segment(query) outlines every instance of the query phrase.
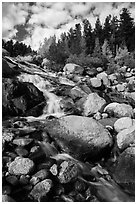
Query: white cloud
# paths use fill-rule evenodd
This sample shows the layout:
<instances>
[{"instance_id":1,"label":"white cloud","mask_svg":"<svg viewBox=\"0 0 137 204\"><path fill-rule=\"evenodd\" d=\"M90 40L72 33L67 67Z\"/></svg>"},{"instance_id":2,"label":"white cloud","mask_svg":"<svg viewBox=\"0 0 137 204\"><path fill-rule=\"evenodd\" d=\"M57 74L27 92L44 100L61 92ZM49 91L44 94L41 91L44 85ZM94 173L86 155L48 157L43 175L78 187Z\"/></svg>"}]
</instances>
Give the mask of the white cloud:
<instances>
[{"instance_id":1,"label":"white cloud","mask_svg":"<svg viewBox=\"0 0 137 204\"><path fill-rule=\"evenodd\" d=\"M135 9L133 4L132 7L130 2L116 2L114 8L113 3L109 2L104 3L102 2L84 2L86 3L78 2L41 2L37 2L32 5L28 3L24 2L16 3L3 3L2 11L2 19L3 23L2 28L3 37L12 38L16 35L17 31L15 26L20 25L25 23L28 16L31 12L30 18L27 24L26 30L30 33L26 37L24 41L26 44L31 45L33 49L37 49L42 41L43 41L46 36L47 38L55 34L58 38L62 32L67 32L70 28L75 26L76 23L81 23L82 18L87 18L90 22L93 29L96 21L96 16L99 15L100 17L101 23L104 23L106 16L110 14L119 16L120 10L124 7L128 8L132 15L133 19L135 15ZM78 16L77 19L74 17Z\"/></svg>"}]
</instances>

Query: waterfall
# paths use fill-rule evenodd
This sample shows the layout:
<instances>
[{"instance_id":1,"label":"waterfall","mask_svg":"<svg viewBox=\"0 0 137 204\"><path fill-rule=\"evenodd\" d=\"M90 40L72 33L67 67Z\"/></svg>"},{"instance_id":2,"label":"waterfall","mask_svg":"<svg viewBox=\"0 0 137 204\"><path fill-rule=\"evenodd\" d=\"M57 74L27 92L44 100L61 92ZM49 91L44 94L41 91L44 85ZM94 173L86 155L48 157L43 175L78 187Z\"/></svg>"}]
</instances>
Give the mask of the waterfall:
<instances>
[{"instance_id":1,"label":"waterfall","mask_svg":"<svg viewBox=\"0 0 137 204\"><path fill-rule=\"evenodd\" d=\"M51 116L50 115L57 117L60 117L64 115L63 109L62 111L60 107L60 102L61 98L57 96L53 93L50 92L50 91L52 87L50 82L37 74L32 74L34 75L23 73L19 76L18 77L19 81L25 82L29 82L34 84L40 91L42 91L46 101L47 101L47 105L45 106L43 110L43 114L40 116L36 118L32 116L28 116L27 119L31 121L34 120L43 120L47 118L47 116ZM48 97L48 102L47 100Z\"/></svg>"}]
</instances>

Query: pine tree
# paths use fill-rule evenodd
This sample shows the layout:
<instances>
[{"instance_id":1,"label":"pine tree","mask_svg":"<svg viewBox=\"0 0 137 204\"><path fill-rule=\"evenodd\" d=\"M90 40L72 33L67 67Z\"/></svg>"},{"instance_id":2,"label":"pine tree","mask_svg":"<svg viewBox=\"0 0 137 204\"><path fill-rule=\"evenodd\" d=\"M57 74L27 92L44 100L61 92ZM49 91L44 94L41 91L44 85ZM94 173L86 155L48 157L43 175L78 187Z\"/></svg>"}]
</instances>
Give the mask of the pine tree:
<instances>
[{"instance_id":1,"label":"pine tree","mask_svg":"<svg viewBox=\"0 0 137 204\"><path fill-rule=\"evenodd\" d=\"M95 41L95 46L92 56L95 57L99 57L99 59L102 55L101 46L100 45L99 38L96 38Z\"/></svg>"},{"instance_id":2,"label":"pine tree","mask_svg":"<svg viewBox=\"0 0 137 204\"><path fill-rule=\"evenodd\" d=\"M103 44L103 31L101 23L99 17L98 17L95 24L95 30L94 28L95 37L98 38L101 45Z\"/></svg>"},{"instance_id":3,"label":"pine tree","mask_svg":"<svg viewBox=\"0 0 137 204\"><path fill-rule=\"evenodd\" d=\"M109 43L107 39L106 40L105 38L104 43L102 47L102 53L108 60L112 58L112 51L110 49Z\"/></svg>"},{"instance_id":4,"label":"pine tree","mask_svg":"<svg viewBox=\"0 0 137 204\"><path fill-rule=\"evenodd\" d=\"M84 31L83 32L83 43L85 43L85 53L88 55L93 53L94 45L95 45L93 32L92 29L90 22L86 19L84 19L83 22Z\"/></svg>"},{"instance_id":5,"label":"pine tree","mask_svg":"<svg viewBox=\"0 0 137 204\"><path fill-rule=\"evenodd\" d=\"M122 11L122 13L120 15L120 23L119 32L121 37L121 41L125 41L127 47L129 51L133 51L135 48L135 28L133 19L127 8L123 8Z\"/></svg>"},{"instance_id":6,"label":"pine tree","mask_svg":"<svg viewBox=\"0 0 137 204\"><path fill-rule=\"evenodd\" d=\"M103 29L103 40L105 40L105 39L109 41L111 36L111 15L110 15L106 17Z\"/></svg>"}]
</instances>

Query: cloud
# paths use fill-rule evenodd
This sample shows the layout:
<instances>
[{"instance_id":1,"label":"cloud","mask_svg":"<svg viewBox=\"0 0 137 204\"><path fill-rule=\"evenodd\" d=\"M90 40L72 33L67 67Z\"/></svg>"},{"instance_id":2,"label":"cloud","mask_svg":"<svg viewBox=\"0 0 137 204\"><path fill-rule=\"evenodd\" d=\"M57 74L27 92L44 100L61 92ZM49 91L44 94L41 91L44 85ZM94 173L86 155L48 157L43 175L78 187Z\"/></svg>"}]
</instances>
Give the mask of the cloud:
<instances>
[{"instance_id":1,"label":"cloud","mask_svg":"<svg viewBox=\"0 0 137 204\"><path fill-rule=\"evenodd\" d=\"M16 4L10 3L2 3L2 33L3 37L11 38L16 35L17 31L15 28L16 25L24 24L26 20L26 18L28 14L28 12L23 9L21 9L22 4L18 4L18 7Z\"/></svg>"},{"instance_id":2,"label":"cloud","mask_svg":"<svg viewBox=\"0 0 137 204\"><path fill-rule=\"evenodd\" d=\"M38 49L39 45L43 42L45 37L49 37L55 34L58 39L62 32L67 32L70 28L75 26L76 23L81 23L84 18L87 18L90 22L93 29L98 15L102 24L104 23L105 19L109 14L119 16L121 9L125 7L128 8L133 18L135 17L135 4L130 2L53 2L32 2L28 3L24 2L16 3L3 3L2 6L3 15L2 16L2 22L3 24L2 29L3 37L8 38L12 38L16 35L18 31L17 29L17 25L21 25L23 24L28 34L28 35L24 36L24 42L31 45L33 49Z\"/></svg>"}]
</instances>

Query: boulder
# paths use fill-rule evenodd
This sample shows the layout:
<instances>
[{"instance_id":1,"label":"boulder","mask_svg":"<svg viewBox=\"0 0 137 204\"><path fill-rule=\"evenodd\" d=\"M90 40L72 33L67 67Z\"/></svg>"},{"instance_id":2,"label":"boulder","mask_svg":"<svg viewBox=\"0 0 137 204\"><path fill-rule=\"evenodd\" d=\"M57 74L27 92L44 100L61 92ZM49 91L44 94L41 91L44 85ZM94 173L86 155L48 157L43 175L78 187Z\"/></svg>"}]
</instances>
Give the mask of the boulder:
<instances>
[{"instance_id":1,"label":"boulder","mask_svg":"<svg viewBox=\"0 0 137 204\"><path fill-rule=\"evenodd\" d=\"M132 144L136 143L135 142L135 127L134 125L126 129L121 130L117 135L116 137L117 139L117 144L118 148L122 151L123 150Z\"/></svg>"},{"instance_id":2,"label":"boulder","mask_svg":"<svg viewBox=\"0 0 137 204\"><path fill-rule=\"evenodd\" d=\"M87 95L80 87L76 86L70 90L70 97L75 100L78 99L79 99Z\"/></svg>"},{"instance_id":3,"label":"boulder","mask_svg":"<svg viewBox=\"0 0 137 204\"><path fill-rule=\"evenodd\" d=\"M98 72L97 72L96 68L89 68L89 66L86 70L86 74L91 77L95 77L96 76Z\"/></svg>"},{"instance_id":4,"label":"boulder","mask_svg":"<svg viewBox=\"0 0 137 204\"><path fill-rule=\"evenodd\" d=\"M103 68L102 67L99 67L97 68L97 72L100 72L98 73L103 72Z\"/></svg>"},{"instance_id":5,"label":"boulder","mask_svg":"<svg viewBox=\"0 0 137 204\"><path fill-rule=\"evenodd\" d=\"M92 87L97 88L101 87L102 82L101 81L101 80L95 77L93 78L90 79L90 80Z\"/></svg>"},{"instance_id":6,"label":"boulder","mask_svg":"<svg viewBox=\"0 0 137 204\"><path fill-rule=\"evenodd\" d=\"M112 144L113 144L111 135L110 134L101 124L92 118L83 117L81 116L76 116L72 115L70 116L66 116L59 119L54 119L51 121L46 123L46 129L49 134L58 144L64 151L72 155L76 158L80 158L84 157L88 155L89 157L97 159L96 155L97 156L100 156L100 154L111 148Z\"/></svg>"},{"instance_id":7,"label":"boulder","mask_svg":"<svg viewBox=\"0 0 137 204\"><path fill-rule=\"evenodd\" d=\"M25 175L30 173L34 168L34 162L28 158L26 158L16 157L14 161L10 163L8 170L10 174L17 175Z\"/></svg>"},{"instance_id":8,"label":"boulder","mask_svg":"<svg viewBox=\"0 0 137 204\"><path fill-rule=\"evenodd\" d=\"M123 118L119 118L114 124L114 128L116 132L120 132L121 130L126 129L130 127L134 124L134 120L129 117L121 117Z\"/></svg>"},{"instance_id":9,"label":"boulder","mask_svg":"<svg viewBox=\"0 0 137 204\"><path fill-rule=\"evenodd\" d=\"M113 115L113 116L118 118L125 117L130 117L132 118L134 114L133 108L129 105L122 103L121 104L116 102L114 102L109 104L105 107L104 112L107 112L110 116Z\"/></svg>"},{"instance_id":10,"label":"boulder","mask_svg":"<svg viewBox=\"0 0 137 204\"><path fill-rule=\"evenodd\" d=\"M83 74L84 68L76 64L70 63L69 63L64 66L63 71L64 71L66 75L73 74L77 74L82 75Z\"/></svg>"},{"instance_id":11,"label":"boulder","mask_svg":"<svg viewBox=\"0 0 137 204\"><path fill-rule=\"evenodd\" d=\"M110 85L110 84L107 73L106 72L102 72L98 74L97 75L96 77L100 80L102 80L104 85L106 86Z\"/></svg>"},{"instance_id":12,"label":"boulder","mask_svg":"<svg viewBox=\"0 0 137 204\"><path fill-rule=\"evenodd\" d=\"M18 80L10 79L3 79L2 82L2 100L3 112L3 116L13 116L25 114L28 110L34 107L45 100L45 99L42 92L31 83L25 82L19 82Z\"/></svg>"},{"instance_id":13,"label":"boulder","mask_svg":"<svg viewBox=\"0 0 137 204\"><path fill-rule=\"evenodd\" d=\"M114 73L109 75L108 76L109 80L113 83L116 79L117 81L117 78L115 74Z\"/></svg>"},{"instance_id":14,"label":"boulder","mask_svg":"<svg viewBox=\"0 0 137 204\"><path fill-rule=\"evenodd\" d=\"M116 88L118 92L122 92L126 89L125 88L124 84L117 84Z\"/></svg>"},{"instance_id":15,"label":"boulder","mask_svg":"<svg viewBox=\"0 0 137 204\"><path fill-rule=\"evenodd\" d=\"M92 93L87 96L85 101L83 105L83 112L84 116L87 116L92 115L96 113L101 110L106 103L107 102L96 93Z\"/></svg>"},{"instance_id":16,"label":"boulder","mask_svg":"<svg viewBox=\"0 0 137 204\"><path fill-rule=\"evenodd\" d=\"M2 58L2 77L8 78L12 78L14 76L18 75L20 73L18 69L18 66L16 65L6 61L6 60Z\"/></svg>"},{"instance_id":17,"label":"boulder","mask_svg":"<svg viewBox=\"0 0 137 204\"><path fill-rule=\"evenodd\" d=\"M125 190L127 190L134 195L135 191L135 148L133 147L129 147L119 156L115 169L114 174L113 172L113 177L118 184L122 186Z\"/></svg>"}]
</instances>

